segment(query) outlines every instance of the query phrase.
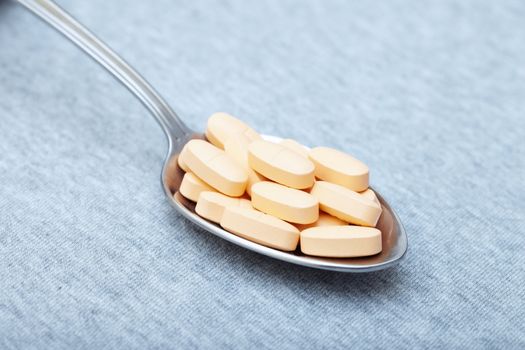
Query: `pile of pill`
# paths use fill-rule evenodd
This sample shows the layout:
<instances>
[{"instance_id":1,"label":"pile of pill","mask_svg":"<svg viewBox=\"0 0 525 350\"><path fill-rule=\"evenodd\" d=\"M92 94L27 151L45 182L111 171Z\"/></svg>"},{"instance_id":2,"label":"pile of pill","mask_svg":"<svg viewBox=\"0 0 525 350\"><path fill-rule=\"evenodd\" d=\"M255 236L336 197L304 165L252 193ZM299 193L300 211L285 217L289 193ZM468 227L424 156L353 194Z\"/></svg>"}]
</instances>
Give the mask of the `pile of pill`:
<instances>
[{"instance_id":1,"label":"pile of pill","mask_svg":"<svg viewBox=\"0 0 525 350\"><path fill-rule=\"evenodd\" d=\"M190 201L196 202L195 210L198 215L221 226L229 232L262 245L285 251L295 251L299 245L301 252L308 255L337 258L368 256L382 251L381 232L375 227L382 212L381 205L373 191L369 187L369 171L366 165L349 155L331 148L321 147L309 149L288 138L278 143L265 140L254 130L243 122L226 113L215 113L209 118L205 135L207 140L192 139L184 146L177 160L179 166L185 173L178 192Z\"/></svg>"}]
</instances>

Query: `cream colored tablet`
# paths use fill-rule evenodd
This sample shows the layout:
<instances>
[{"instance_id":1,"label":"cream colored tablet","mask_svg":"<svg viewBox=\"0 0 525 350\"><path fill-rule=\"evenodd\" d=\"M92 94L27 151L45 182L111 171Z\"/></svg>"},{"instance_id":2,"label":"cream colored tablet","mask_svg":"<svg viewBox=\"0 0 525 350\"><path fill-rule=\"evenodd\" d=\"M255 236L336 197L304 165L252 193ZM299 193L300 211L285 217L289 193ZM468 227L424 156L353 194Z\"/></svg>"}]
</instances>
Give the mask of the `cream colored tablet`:
<instances>
[{"instance_id":1,"label":"cream colored tablet","mask_svg":"<svg viewBox=\"0 0 525 350\"><path fill-rule=\"evenodd\" d=\"M264 176L274 181L292 188L303 189L311 187L314 182L314 164L309 160L281 145L271 142L263 140L256 140L249 145L249 153L248 158L250 167Z\"/></svg>"},{"instance_id":2,"label":"cream colored tablet","mask_svg":"<svg viewBox=\"0 0 525 350\"><path fill-rule=\"evenodd\" d=\"M228 138L224 144L224 149L227 155L229 156L246 170L248 177L246 191L251 197L251 189L254 184L262 181L266 180L266 178L251 168L248 163L248 149L249 145L252 141L250 138L243 134L235 134Z\"/></svg>"},{"instance_id":3,"label":"cream colored tablet","mask_svg":"<svg viewBox=\"0 0 525 350\"><path fill-rule=\"evenodd\" d=\"M364 163L347 154L331 148L325 147L315 147L309 153L309 157L315 166L315 176L320 179L344 186L356 192L365 191L369 185L369 169Z\"/></svg>"},{"instance_id":4,"label":"cream colored tablet","mask_svg":"<svg viewBox=\"0 0 525 350\"><path fill-rule=\"evenodd\" d=\"M313 223L309 224L302 224L294 225L301 231L313 227L336 226L348 225L348 223L338 218L323 212L321 212L320 211L318 220Z\"/></svg>"},{"instance_id":5,"label":"cream colored tablet","mask_svg":"<svg viewBox=\"0 0 525 350\"><path fill-rule=\"evenodd\" d=\"M231 135L238 134L243 134L252 141L261 138L259 134L242 121L226 113L213 113L208 120L207 128L205 133L208 140L217 147L223 149L226 141Z\"/></svg>"},{"instance_id":6,"label":"cream colored tablet","mask_svg":"<svg viewBox=\"0 0 525 350\"><path fill-rule=\"evenodd\" d=\"M289 222L303 224L308 224L317 221L319 216L319 207L317 198L306 192L300 190L287 187L273 182L264 181L256 184L252 187L252 204L254 208L263 212L274 216Z\"/></svg>"},{"instance_id":7,"label":"cream colored tablet","mask_svg":"<svg viewBox=\"0 0 525 350\"><path fill-rule=\"evenodd\" d=\"M180 186L179 191L184 197L195 202L197 201L201 192L206 191L215 191L215 190L199 178L194 174L190 172L185 173Z\"/></svg>"},{"instance_id":8,"label":"cream colored tablet","mask_svg":"<svg viewBox=\"0 0 525 350\"><path fill-rule=\"evenodd\" d=\"M306 158L308 158L308 149L296 141L291 139L284 139L278 143L293 151L301 155Z\"/></svg>"},{"instance_id":9,"label":"cream colored tablet","mask_svg":"<svg viewBox=\"0 0 525 350\"><path fill-rule=\"evenodd\" d=\"M182 150L177 159L177 162L179 166L183 171L188 172L189 170L189 169L186 164L185 161L186 146L184 146Z\"/></svg>"},{"instance_id":10,"label":"cream colored tablet","mask_svg":"<svg viewBox=\"0 0 525 350\"><path fill-rule=\"evenodd\" d=\"M245 191L248 178L245 170L237 164L222 150L203 140L193 139L186 144L185 163L190 170L201 179L223 194L231 196L241 196Z\"/></svg>"},{"instance_id":11,"label":"cream colored tablet","mask_svg":"<svg viewBox=\"0 0 525 350\"><path fill-rule=\"evenodd\" d=\"M236 207L227 207L224 212L220 225L226 230L251 241L270 247L285 251L292 251L296 249L299 238L299 230L292 225L284 221L270 215L265 214L259 211L252 209Z\"/></svg>"},{"instance_id":12,"label":"cream colored tablet","mask_svg":"<svg viewBox=\"0 0 525 350\"><path fill-rule=\"evenodd\" d=\"M350 223L365 226L375 226L381 214L382 208L372 200L366 198L354 191L342 186L324 181L316 181L310 193L319 200L320 209L330 214Z\"/></svg>"},{"instance_id":13,"label":"cream colored tablet","mask_svg":"<svg viewBox=\"0 0 525 350\"><path fill-rule=\"evenodd\" d=\"M382 249L381 232L375 228L347 225L343 226L317 227L308 229L301 232L300 239L301 250L304 254L325 257L342 258L359 257L373 255L379 253Z\"/></svg>"},{"instance_id":14,"label":"cream colored tablet","mask_svg":"<svg viewBox=\"0 0 525 350\"><path fill-rule=\"evenodd\" d=\"M368 199L372 200L380 206L381 205L380 202L377 197L374 191L370 189L365 190L367 191L360 192L361 195Z\"/></svg>"},{"instance_id":15,"label":"cream colored tablet","mask_svg":"<svg viewBox=\"0 0 525 350\"><path fill-rule=\"evenodd\" d=\"M242 198L230 197L217 192L205 191L200 193L195 209L198 215L216 223L220 223L225 208L231 206L237 207L252 208L252 206L249 200Z\"/></svg>"}]
</instances>

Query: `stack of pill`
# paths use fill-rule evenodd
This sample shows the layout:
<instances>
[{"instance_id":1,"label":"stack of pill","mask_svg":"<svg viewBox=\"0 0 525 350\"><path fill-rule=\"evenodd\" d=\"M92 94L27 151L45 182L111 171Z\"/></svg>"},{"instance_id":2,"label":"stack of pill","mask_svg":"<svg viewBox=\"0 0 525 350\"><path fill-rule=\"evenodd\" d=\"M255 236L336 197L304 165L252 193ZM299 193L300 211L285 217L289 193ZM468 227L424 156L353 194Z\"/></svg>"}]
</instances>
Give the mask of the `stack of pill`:
<instances>
[{"instance_id":1,"label":"stack of pill","mask_svg":"<svg viewBox=\"0 0 525 350\"><path fill-rule=\"evenodd\" d=\"M202 217L217 224L231 233L265 246L285 251L295 251L298 245L304 254L323 257L342 258L366 256L377 254L382 251L381 232L375 228L382 211L381 205L373 191L369 188L369 171L366 165L349 155L331 148L321 147L309 149L288 138L278 143L265 140L254 130L243 122L225 113L215 113L209 118L205 135L208 140L192 139L185 145L178 158L178 165L185 173L179 191L182 196L196 203L195 212Z\"/></svg>"}]
</instances>

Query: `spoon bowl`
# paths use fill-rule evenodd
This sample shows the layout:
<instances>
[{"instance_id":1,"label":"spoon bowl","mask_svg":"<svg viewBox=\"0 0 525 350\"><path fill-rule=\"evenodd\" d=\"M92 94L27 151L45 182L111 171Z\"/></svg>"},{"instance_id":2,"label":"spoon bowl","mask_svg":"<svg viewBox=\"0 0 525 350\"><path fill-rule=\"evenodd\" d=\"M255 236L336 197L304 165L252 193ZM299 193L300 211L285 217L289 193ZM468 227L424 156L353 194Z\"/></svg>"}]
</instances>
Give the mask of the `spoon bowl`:
<instances>
[{"instance_id":1,"label":"spoon bowl","mask_svg":"<svg viewBox=\"0 0 525 350\"><path fill-rule=\"evenodd\" d=\"M402 259L407 249L407 237L398 217L381 195L376 191L377 196L383 207L383 212L376 227L381 230L383 249L381 253L368 257L343 259L323 258L304 255L298 250L291 252L284 252L249 241L224 230L219 226L202 218L195 213L195 204L186 199L178 192L184 172L177 166L177 159L184 145L192 138L204 138L204 136L189 129L152 86L119 56L86 28L51 0L16 0L21 4L65 36L106 69L141 101L159 124L167 137L168 151L161 173L161 182L166 196L171 205L183 216L207 231L239 246L264 255L294 264L315 268L345 272L362 272L378 270L394 265ZM265 136L268 140L279 141L277 137Z\"/></svg>"},{"instance_id":2,"label":"spoon bowl","mask_svg":"<svg viewBox=\"0 0 525 350\"><path fill-rule=\"evenodd\" d=\"M171 205L183 216L207 231L234 244L250 250L273 258L303 266L314 268L344 272L369 272L383 269L398 263L404 256L407 249L407 239L405 231L397 215L380 194L374 190L383 208L382 214L376 227L382 232L382 252L372 256L356 258L327 258L305 255L298 249L292 252L286 252L264 246L233 234L223 229L218 225L207 220L196 214L195 209L195 203L182 196L178 191L185 172L177 164L177 159L185 143L193 138L205 139L204 134L194 133L180 144L177 145L166 159L163 170L161 181L167 198ZM278 142L282 139L274 136L262 135L265 140Z\"/></svg>"}]
</instances>

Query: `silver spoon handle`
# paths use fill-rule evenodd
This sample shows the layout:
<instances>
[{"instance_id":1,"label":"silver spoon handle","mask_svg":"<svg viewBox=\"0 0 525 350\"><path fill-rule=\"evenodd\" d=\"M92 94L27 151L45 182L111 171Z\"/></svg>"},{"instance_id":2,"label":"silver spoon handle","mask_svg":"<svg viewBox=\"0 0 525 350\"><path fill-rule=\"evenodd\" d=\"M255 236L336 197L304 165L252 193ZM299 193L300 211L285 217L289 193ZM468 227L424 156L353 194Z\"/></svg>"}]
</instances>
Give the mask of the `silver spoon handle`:
<instances>
[{"instance_id":1,"label":"silver spoon handle","mask_svg":"<svg viewBox=\"0 0 525 350\"><path fill-rule=\"evenodd\" d=\"M165 132L171 147L172 143L191 132L182 121L146 80L113 51L86 28L51 0L16 0L68 38L111 73L124 85L142 102L155 118Z\"/></svg>"}]
</instances>

